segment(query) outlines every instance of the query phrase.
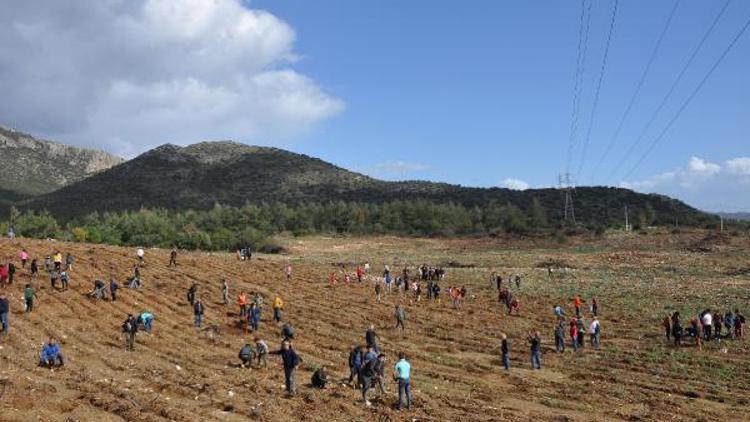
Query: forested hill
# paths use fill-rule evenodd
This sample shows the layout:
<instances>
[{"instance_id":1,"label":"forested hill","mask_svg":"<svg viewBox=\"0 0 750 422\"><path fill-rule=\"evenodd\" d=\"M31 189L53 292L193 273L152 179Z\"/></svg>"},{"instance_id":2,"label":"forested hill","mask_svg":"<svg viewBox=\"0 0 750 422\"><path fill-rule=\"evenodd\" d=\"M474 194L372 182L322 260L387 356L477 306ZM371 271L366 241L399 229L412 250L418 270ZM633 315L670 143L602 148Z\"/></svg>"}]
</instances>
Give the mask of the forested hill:
<instances>
[{"instance_id":1,"label":"forested hill","mask_svg":"<svg viewBox=\"0 0 750 422\"><path fill-rule=\"evenodd\" d=\"M93 212L137 210L143 208L163 208L177 210L208 209L217 204L228 206L279 202L290 206L337 201L377 204L404 201L424 200L441 204L453 203L468 208L506 207L550 221L559 221L562 204L561 191L554 189L536 189L521 191L497 188L471 188L454 185L419 181L387 182L346 170L312 157L274 148L249 146L231 142L206 142L184 147L167 144L147 152L131 160L50 193L19 202L18 207L49 211L54 215L65 219L84 216ZM682 225L706 225L716 218L666 196L640 194L626 189L599 187L581 187L574 192L577 221L590 225L622 225L625 205L629 207L635 222L650 225L670 225L677 221Z\"/></svg>"}]
</instances>

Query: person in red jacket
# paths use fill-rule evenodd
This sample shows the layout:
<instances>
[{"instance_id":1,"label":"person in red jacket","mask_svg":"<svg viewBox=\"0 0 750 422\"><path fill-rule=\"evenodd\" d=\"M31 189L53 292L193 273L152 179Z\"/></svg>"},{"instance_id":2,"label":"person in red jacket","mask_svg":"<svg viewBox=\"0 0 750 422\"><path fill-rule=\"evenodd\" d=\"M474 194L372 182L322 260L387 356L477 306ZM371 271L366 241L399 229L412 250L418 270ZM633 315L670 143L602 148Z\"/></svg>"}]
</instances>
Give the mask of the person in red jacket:
<instances>
[{"instance_id":1,"label":"person in red jacket","mask_svg":"<svg viewBox=\"0 0 750 422\"><path fill-rule=\"evenodd\" d=\"M578 345L578 336L579 334L578 329L577 322L575 318L571 318L570 322L569 323L570 330L570 334L572 342L573 352L577 351Z\"/></svg>"},{"instance_id":2,"label":"person in red jacket","mask_svg":"<svg viewBox=\"0 0 750 422\"><path fill-rule=\"evenodd\" d=\"M364 271L362 267L361 266L357 266L356 270L356 274L358 281L358 282L362 282L362 279L364 275Z\"/></svg>"},{"instance_id":3,"label":"person in red jacket","mask_svg":"<svg viewBox=\"0 0 750 422\"><path fill-rule=\"evenodd\" d=\"M8 264L2 264L4 265L0 265L0 287L4 288L8 285L9 273L9 269Z\"/></svg>"}]
</instances>

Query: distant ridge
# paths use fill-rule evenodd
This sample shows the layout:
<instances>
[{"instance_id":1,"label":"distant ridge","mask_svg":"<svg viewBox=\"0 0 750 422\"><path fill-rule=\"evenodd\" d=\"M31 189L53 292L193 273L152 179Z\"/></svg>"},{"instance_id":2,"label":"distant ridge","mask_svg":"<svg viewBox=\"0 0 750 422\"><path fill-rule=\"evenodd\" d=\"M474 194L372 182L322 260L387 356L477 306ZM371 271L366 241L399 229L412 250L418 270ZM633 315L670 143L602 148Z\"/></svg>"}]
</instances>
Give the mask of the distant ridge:
<instances>
[{"instance_id":1,"label":"distant ridge","mask_svg":"<svg viewBox=\"0 0 750 422\"><path fill-rule=\"evenodd\" d=\"M99 150L79 148L36 138L30 135L0 125L0 192L4 202L14 201L20 198L51 192L69 184L79 181L91 175L110 168L124 161L124 159Z\"/></svg>"},{"instance_id":2,"label":"distant ridge","mask_svg":"<svg viewBox=\"0 0 750 422\"><path fill-rule=\"evenodd\" d=\"M421 181L385 182L341 168L316 158L276 148L245 145L229 141L199 143L184 147L166 144L146 152L133 159L53 192L20 202L22 208L46 209L63 218L79 217L94 212L136 210L141 208L194 209L209 209L215 205L242 206L248 203L281 202L291 206L314 202L342 201L379 204L401 200L426 200L439 203L453 203L468 207L512 204L528 214L536 202L551 221L559 221L561 209L560 191L555 189L537 189L522 191L497 188L475 188ZM577 218L585 224L620 225L626 204L635 217L640 213L649 217L645 223L671 225L675 217L684 225L705 223L716 218L666 196L641 194L626 189L603 187L579 187L575 195Z\"/></svg>"}]
</instances>

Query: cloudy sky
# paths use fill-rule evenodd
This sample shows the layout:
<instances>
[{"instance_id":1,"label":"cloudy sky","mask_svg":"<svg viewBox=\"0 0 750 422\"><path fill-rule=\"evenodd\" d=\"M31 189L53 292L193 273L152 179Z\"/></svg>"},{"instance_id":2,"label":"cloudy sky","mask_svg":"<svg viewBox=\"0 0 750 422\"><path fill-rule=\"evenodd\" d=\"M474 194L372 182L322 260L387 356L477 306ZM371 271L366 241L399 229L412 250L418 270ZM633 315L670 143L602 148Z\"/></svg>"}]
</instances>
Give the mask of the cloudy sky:
<instances>
[{"instance_id":1,"label":"cloudy sky","mask_svg":"<svg viewBox=\"0 0 750 422\"><path fill-rule=\"evenodd\" d=\"M500 186L521 189L555 185L561 172L570 171L577 184L605 184L674 195L698 207L713 210L750 210L750 31L741 32L750 17L750 2L685 0L639 0L619 2L609 48L605 48L615 0L597 1L579 1L474 1L470 7L461 2L410 1L208 0L6 0L0 18L0 124L66 143L96 147L129 157L166 142L187 144L202 140L231 139L252 144L275 145L322 158L338 165L387 179L419 178L476 186ZM590 30L581 32L581 17ZM587 43L579 35L589 33Z\"/></svg>"}]
</instances>

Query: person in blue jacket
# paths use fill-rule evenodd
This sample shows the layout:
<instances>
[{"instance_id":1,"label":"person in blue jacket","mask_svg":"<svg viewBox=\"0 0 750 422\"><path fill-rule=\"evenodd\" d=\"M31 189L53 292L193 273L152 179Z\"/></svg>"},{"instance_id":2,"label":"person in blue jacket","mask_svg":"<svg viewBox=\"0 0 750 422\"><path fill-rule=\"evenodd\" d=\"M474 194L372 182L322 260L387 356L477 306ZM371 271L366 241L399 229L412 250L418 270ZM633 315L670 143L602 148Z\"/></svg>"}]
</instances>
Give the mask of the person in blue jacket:
<instances>
[{"instance_id":1,"label":"person in blue jacket","mask_svg":"<svg viewBox=\"0 0 750 422\"><path fill-rule=\"evenodd\" d=\"M47 343L43 345L42 350L40 354L40 366L51 368L55 366L63 366L64 363L63 358L61 351L60 345L56 342L54 338L50 337Z\"/></svg>"},{"instance_id":2,"label":"person in blue jacket","mask_svg":"<svg viewBox=\"0 0 750 422\"><path fill-rule=\"evenodd\" d=\"M140 314L138 320L143 324L145 332L151 332L154 318L154 314L150 312L146 311L145 311Z\"/></svg>"},{"instance_id":3,"label":"person in blue jacket","mask_svg":"<svg viewBox=\"0 0 750 422\"><path fill-rule=\"evenodd\" d=\"M280 350L270 352L270 354L279 355L282 357L285 379L286 392L290 395L296 394L296 388L294 376L294 372L299 365L301 360L292 347L291 343L288 341L284 341Z\"/></svg>"},{"instance_id":4,"label":"person in blue jacket","mask_svg":"<svg viewBox=\"0 0 750 422\"><path fill-rule=\"evenodd\" d=\"M261 307L257 306L255 302L253 302L250 309L248 318L249 320L250 326L253 331L258 331L260 319L261 319Z\"/></svg>"},{"instance_id":5,"label":"person in blue jacket","mask_svg":"<svg viewBox=\"0 0 750 422\"><path fill-rule=\"evenodd\" d=\"M111 301L114 302L116 301L117 296L116 296L119 286L115 279L114 278L110 278L110 282L109 286L111 298Z\"/></svg>"}]
</instances>

